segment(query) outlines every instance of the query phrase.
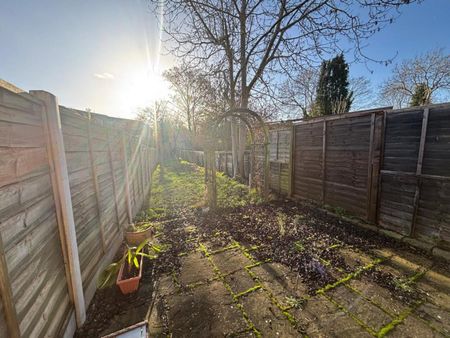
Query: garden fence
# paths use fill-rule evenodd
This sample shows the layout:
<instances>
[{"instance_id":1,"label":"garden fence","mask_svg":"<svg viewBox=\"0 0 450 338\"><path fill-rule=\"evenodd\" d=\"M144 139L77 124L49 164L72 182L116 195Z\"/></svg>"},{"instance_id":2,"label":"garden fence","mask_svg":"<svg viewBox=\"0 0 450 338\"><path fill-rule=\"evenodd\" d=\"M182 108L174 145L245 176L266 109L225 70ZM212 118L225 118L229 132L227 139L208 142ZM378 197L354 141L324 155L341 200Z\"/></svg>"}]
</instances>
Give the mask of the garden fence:
<instances>
[{"instance_id":1,"label":"garden fence","mask_svg":"<svg viewBox=\"0 0 450 338\"><path fill-rule=\"evenodd\" d=\"M122 241L122 230L133 218L145 202L151 181L151 173L157 164L157 155L152 144L152 131L143 123L130 120L118 119L59 106L54 95L41 91L23 92L11 85L0 87L0 337L72 336L76 327L84 321L87 307L96 290L96 280L103 267L111 262Z\"/></svg>"}]
</instances>

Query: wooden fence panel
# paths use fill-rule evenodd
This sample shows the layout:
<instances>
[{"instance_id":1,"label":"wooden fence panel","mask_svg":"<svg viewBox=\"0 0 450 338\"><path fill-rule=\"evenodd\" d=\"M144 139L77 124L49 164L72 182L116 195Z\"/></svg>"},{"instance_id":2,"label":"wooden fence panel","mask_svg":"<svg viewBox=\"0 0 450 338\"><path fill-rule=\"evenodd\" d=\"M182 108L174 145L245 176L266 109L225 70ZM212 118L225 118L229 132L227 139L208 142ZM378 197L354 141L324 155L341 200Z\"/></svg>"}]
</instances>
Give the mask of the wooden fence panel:
<instances>
[{"instance_id":1,"label":"wooden fence panel","mask_svg":"<svg viewBox=\"0 0 450 338\"><path fill-rule=\"evenodd\" d=\"M59 336L62 329L62 325L72 311L60 241L50 173L45 121L42 116L43 108L39 101L27 95L20 95L0 88L0 231L12 296L20 333L23 337L40 336ZM0 327L0 336L5 330L3 323ZM12 331L5 336L14 336Z\"/></svg>"},{"instance_id":2,"label":"wooden fence panel","mask_svg":"<svg viewBox=\"0 0 450 338\"><path fill-rule=\"evenodd\" d=\"M433 175L446 177L450 176L450 115L450 107L441 106L443 107L431 108L428 123L426 138L425 152L424 152L422 173L428 175Z\"/></svg>"},{"instance_id":3,"label":"wooden fence panel","mask_svg":"<svg viewBox=\"0 0 450 338\"><path fill-rule=\"evenodd\" d=\"M294 197L304 198L317 201L321 201L322 197L323 163L322 164L323 144L323 123L310 123L308 124L295 125L295 143L294 156L295 160L294 165L294 188L293 193Z\"/></svg>"},{"instance_id":4,"label":"wooden fence panel","mask_svg":"<svg viewBox=\"0 0 450 338\"><path fill-rule=\"evenodd\" d=\"M96 185L94 178L94 170L91 162L89 132L89 117L78 114L74 110L61 107L60 111L61 117L61 122L68 168L71 196L79 251L79 255L83 286L85 292L90 283L92 282L95 276L97 266L101 261L103 254L103 243L100 227L100 218ZM76 142L74 142L74 136L76 136Z\"/></svg>"},{"instance_id":5,"label":"wooden fence panel","mask_svg":"<svg viewBox=\"0 0 450 338\"><path fill-rule=\"evenodd\" d=\"M325 174L325 186L324 203L330 205L341 208L361 217L367 218L367 199L369 155L371 141L370 139L371 115L336 120L327 122Z\"/></svg>"},{"instance_id":6,"label":"wooden fence panel","mask_svg":"<svg viewBox=\"0 0 450 338\"><path fill-rule=\"evenodd\" d=\"M370 221L375 221L376 213L378 170L380 161L381 145L382 117L379 110L353 113L338 116L331 116L298 123L294 127L293 168L292 181L293 196L314 201L323 204L341 208L355 215Z\"/></svg>"},{"instance_id":7,"label":"wooden fence panel","mask_svg":"<svg viewBox=\"0 0 450 338\"><path fill-rule=\"evenodd\" d=\"M280 129L271 130L269 136L270 143L268 148L269 150L269 158L270 178L269 185L272 192L282 195L288 195L290 186L290 165L289 165L291 154L291 128L284 127Z\"/></svg>"},{"instance_id":8,"label":"wooden fence panel","mask_svg":"<svg viewBox=\"0 0 450 338\"><path fill-rule=\"evenodd\" d=\"M450 251L450 179L442 180L431 178L423 178L421 184L420 200L417 212L415 228L415 236L429 242L433 242L437 245Z\"/></svg>"},{"instance_id":9,"label":"wooden fence panel","mask_svg":"<svg viewBox=\"0 0 450 338\"><path fill-rule=\"evenodd\" d=\"M99 204L99 211L101 223L104 233L106 247L109 247L116 239L120 235L118 231L119 225L117 222L117 218L115 206L114 189L113 185L114 181L109 160L108 132L105 126L96 125L91 122L91 130L95 131L92 136L93 154L94 160L92 164L94 166L97 177Z\"/></svg>"},{"instance_id":10,"label":"wooden fence panel","mask_svg":"<svg viewBox=\"0 0 450 338\"><path fill-rule=\"evenodd\" d=\"M444 248L450 248L450 122L450 104L443 104L388 112L386 120L386 126L384 162L381 172L381 192L379 214L379 221L380 225L408 236L415 237Z\"/></svg>"},{"instance_id":11,"label":"wooden fence panel","mask_svg":"<svg viewBox=\"0 0 450 338\"><path fill-rule=\"evenodd\" d=\"M379 224L384 227L398 232L408 236L411 232L414 214L414 202L416 191L417 179L415 175L417 167L421 136L423 116L423 109L417 108L412 110L396 112L394 111L387 113L386 120L384 144L384 153L381 183L381 192L379 214Z\"/></svg>"},{"instance_id":12,"label":"wooden fence panel","mask_svg":"<svg viewBox=\"0 0 450 338\"><path fill-rule=\"evenodd\" d=\"M379 222L382 226L412 237L417 237L427 242L446 248L450 248L450 125L450 104L443 104L388 112L386 120L385 148L381 176L381 192L379 214Z\"/></svg>"}]
</instances>

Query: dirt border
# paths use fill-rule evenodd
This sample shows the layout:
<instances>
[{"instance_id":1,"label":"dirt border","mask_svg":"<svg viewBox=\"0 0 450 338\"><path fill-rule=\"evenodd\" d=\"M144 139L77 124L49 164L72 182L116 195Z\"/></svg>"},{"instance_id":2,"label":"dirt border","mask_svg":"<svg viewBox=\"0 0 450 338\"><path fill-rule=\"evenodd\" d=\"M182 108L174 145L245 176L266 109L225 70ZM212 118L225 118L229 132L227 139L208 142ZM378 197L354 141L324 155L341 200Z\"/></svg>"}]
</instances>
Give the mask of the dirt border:
<instances>
[{"instance_id":1,"label":"dirt border","mask_svg":"<svg viewBox=\"0 0 450 338\"><path fill-rule=\"evenodd\" d=\"M401 234L392 230L374 225L358 218L353 218L337 214L319 205L308 200L298 200L291 198L287 199L295 203L303 203L311 207L314 207L327 214L357 226L391 238L404 243L413 247L424 251L433 256L444 260L450 264L450 251L431 243L425 242L409 236Z\"/></svg>"}]
</instances>

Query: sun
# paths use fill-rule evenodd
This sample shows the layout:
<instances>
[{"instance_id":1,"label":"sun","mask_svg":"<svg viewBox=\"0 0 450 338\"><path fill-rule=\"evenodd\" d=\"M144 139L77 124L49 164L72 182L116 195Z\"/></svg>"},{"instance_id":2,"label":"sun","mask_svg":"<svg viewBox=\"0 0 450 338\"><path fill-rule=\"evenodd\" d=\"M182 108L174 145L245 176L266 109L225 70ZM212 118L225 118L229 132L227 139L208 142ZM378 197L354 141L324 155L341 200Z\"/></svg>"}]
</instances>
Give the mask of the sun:
<instances>
[{"instance_id":1,"label":"sun","mask_svg":"<svg viewBox=\"0 0 450 338\"><path fill-rule=\"evenodd\" d=\"M161 74L153 71L137 71L132 74L124 81L123 88L121 91L122 102L123 108L134 113L137 109L148 106L156 101L168 98L169 94L169 86Z\"/></svg>"}]
</instances>

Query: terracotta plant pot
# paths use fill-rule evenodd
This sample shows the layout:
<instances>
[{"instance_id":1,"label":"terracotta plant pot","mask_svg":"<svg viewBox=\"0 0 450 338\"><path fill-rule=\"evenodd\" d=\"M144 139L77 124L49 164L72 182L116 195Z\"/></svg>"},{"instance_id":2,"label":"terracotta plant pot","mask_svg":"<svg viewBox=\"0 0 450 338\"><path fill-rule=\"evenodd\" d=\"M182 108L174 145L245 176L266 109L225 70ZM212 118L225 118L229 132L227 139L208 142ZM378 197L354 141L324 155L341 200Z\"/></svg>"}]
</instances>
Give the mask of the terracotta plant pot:
<instances>
[{"instance_id":1,"label":"terracotta plant pot","mask_svg":"<svg viewBox=\"0 0 450 338\"><path fill-rule=\"evenodd\" d=\"M132 277L133 278L124 279L124 275L123 277L125 267L128 264L127 261L124 261L120 268L119 273L117 277L116 284L119 288L123 294L128 294L134 292L138 289L141 277L142 277L143 261L143 256L141 256L140 261L139 268L139 272L138 276Z\"/></svg>"},{"instance_id":2,"label":"terracotta plant pot","mask_svg":"<svg viewBox=\"0 0 450 338\"><path fill-rule=\"evenodd\" d=\"M125 236L126 242L130 245L138 246L139 244L148 239L152 239L154 235L154 228L150 226L150 227L145 230L137 232L127 231L125 231Z\"/></svg>"}]
</instances>

